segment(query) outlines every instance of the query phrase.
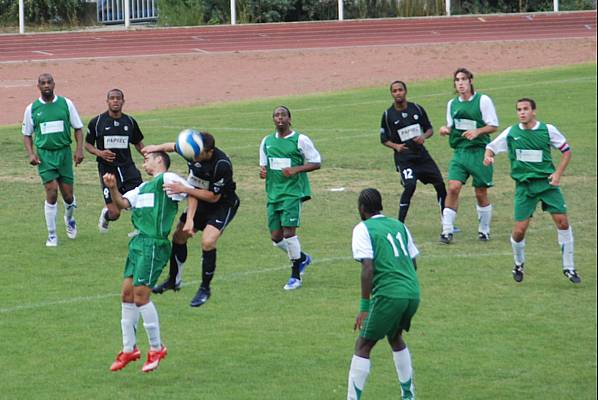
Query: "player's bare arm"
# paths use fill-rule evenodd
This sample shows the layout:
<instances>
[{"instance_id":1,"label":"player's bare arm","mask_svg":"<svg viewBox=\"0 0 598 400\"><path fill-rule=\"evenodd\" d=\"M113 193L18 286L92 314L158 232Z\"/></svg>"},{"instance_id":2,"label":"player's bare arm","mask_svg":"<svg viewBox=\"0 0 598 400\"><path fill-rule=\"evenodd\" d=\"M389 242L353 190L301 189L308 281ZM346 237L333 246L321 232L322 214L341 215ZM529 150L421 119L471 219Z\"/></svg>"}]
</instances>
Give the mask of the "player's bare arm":
<instances>
[{"instance_id":1,"label":"player's bare arm","mask_svg":"<svg viewBox=\"0 0 598 400\"><path fill-rule=\"evenodd\" d=\"M145 147L143 141L140 141L140 142L134 145L139 154L144 155L144 153L142 151L143 148Z\"/></svg>"},{"instance_id":2,"label":"player's bare arm","mask_svg":"<svg viewBox=\"0 0 598 400\"><path fill-rule=\"evenodd\" d=\"M299 173L304 172L308 172L316 170L321 168L321 163L308 163L299 166L284 168L281 171L285 177L290 177Z\"/></svg>"},{"instance_id":3,"label":"player's bare arm","mask_svg":"<svg viewBox=\"0 0 598 400\"><path fill-rule=\"evenodd\" d=\"M77 166L84 160L83 147L84 140L83 137L82 129L80 127L79 129L75 129L75 134L76 146L75 155L74 153L73 158L75 165L76 166Z\"/></svg>"},{"instance_id":4,"label":"player's bare arm","mask_svg":"<svg viewBox=\"0 0 598 400\"><path fill-rule=\"evenodd\" d=\"M406 145L405 144L401 144L395 143L391 141L387 141L383 143L383 145L392 149L398 152L400 152L406 149Z\"/></svg>"},{"instance_id":5,"label":"player's bare arm","mask_svg":"<svg viewBox=\"0 0 598 400\"><path fill-rule=\"evenodd\" d=\"M373 275L374 267L372 259L364 259L360 261L362 265L361 282L361 297L362 301L369 301L370 299L373 282ZM361 329L363 322L367 317L369 311L360 311L356 317L354 326L354 330Z\"/></svg>"},{"instance_id":6,"label":"player's bare arm","mask_svg":"<svg viewBox=\"0 0 598 400\"><path fill-rule=\"evenodd\" d=\"M187 212L187 216L186 221L182 229L184 233L192 237L195 233L194 224L194 218L197 208L198 204L198 200L192 196L188 196L187 199L188 204L186 212Z\"/></svg>"},{"instance_id":7,"label":"player's bare arm","mask_svg":"<svg viewBox=\"0 0 598 400\"><path fill-rule=\"evenodd\" d=\"M265 166L260 166L260 170L259 175L260 179L265 179L267 174L267 170Z\"/></svg>"},{"instance_id":8,"label":"player's bare arm","mask_svg":"<svg viewBox=\"0 0 598 400\"><path fill-rule=\"evenodd\" d=\"M425 141L433 135L433 129L429 128L431 129L426 130L423 135L416 137L412 139L413 141L414 142L418 144L423 145Z\"/></svg>"},{"instance_id":9,"label":"player's bare arm","mask_svg":"<svg viewBox=\"0 0 598 400\"><path fill-rule=\"evenodd\" d=\"M490 125L486 125L486 126L479 128L471 130L466 131L461 135L464 137L468 139L469 140L473 140L478 137L484 135L488 135L494 133L498 128L495 126Z\"/></svg>"},{"instance_id":10,"label":"player's bare arm","mask_svg":"<svg viewBox=\"0 0 598 400\"><path fill-rule=\"evenodd\" d=\"M174 152L175 150L175 142L167 142L169 143L165 143L156 145L151 145L143 146L140 151L141 151L141 154L146 155L150 153L162 151L167 152Z\"/></svg>"},{"instance_id":11,"label":"player's bare arm","mask_svg":"<svg viewBox=\"0 0 598 400\"><path fill-rule=\"evenodd\" d=\"M492 150L488 149L485 150L483 165L488 166L494 163L494 158L495 154Z\"/></svg>"},{"instance_id":12,"label":"player's bare arm","mask_svg":"<svg viewBox=\"0 0 598 400\"><path fill-rule=\"evenodd\" d=\"M107 173L102 176L105 185L107 186L109 190L114 203L116 204L119 209L127 209L131 206L128 200L122 196L117 187L117 182L116 178L113 174Z\"/></svg>"},{"instance_id":13,"label":"player's bare arm","mask_svg":"<svg viewBox=\"0 0 598 400\"><path fill-rule=\"evenodd\" d=\"M568 150L562 153L560 161L554 173L549 176L549 181L552 186L560 186L560 179L570 161L571 157L571 152L572 151Z\"/></svg>"},{"instance_id":14,"label":"player's bare arm","mask_svg":"<svg viewBox=\"0 0 598 400\"><path fill-rule=\"evenodd\" d=\"M450 135L451 130L450 128L446 126L442 126L439 130L439 134L442 136L445 136Z\"/></svg>"},{"instance_id":15,"label":"player's bare arm","mask_svg":"<svg viewBox=\"0 0 598 400\"><path fill-rule=\"evenodd\" d=\"M164 183L163 188L169 193L177 194L180 193L185 193L189 196L191 196L199 200L211 203L215 203L219 201L221 196L220 194L216 194L208 190L204 189L195 188L191 188L181 183L177 182L170 183Z\"/></svg>"},{"instance_id":16,"label":"player's bare arm","mask_svg":"<svg viewBox=\"0 0 598 400\"><path fill-rule=\"evenodd\" d=\"M30 165L36 166L41 164L41 162L37 155L34 151L33 149L32 138L31 136L23 136L24 145L28 155Z\"/></svg>"},{"instance_id":17,"label":"player's bare arm","mask_svg":"<svg viewBox=\"0 0 598 400\"><path fill-rule=\"evenodd\" d=\"M85 147L86 151L93 155L94 155L103 159L108 162L113 162L116 156L113 152L107 149L103 150L98 150L95 146L91 144L86 142Z\"/></svg>"}]
</instances>

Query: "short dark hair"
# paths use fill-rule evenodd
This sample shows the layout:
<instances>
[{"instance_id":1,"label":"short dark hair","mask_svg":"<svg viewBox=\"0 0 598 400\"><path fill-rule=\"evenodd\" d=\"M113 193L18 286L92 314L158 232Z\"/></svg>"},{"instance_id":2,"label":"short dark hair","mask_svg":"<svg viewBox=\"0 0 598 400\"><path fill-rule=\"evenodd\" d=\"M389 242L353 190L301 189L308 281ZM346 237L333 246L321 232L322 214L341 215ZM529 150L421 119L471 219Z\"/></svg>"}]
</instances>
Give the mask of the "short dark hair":
<instances>
[{"instance_id":1,"label":"short dark hair","mask_svg":"<svg viewBox=\"0 0 598 400\"><path fill-rule=\"evenodd\" d=\"M204 147L204 151L208 152L209 151L215 148L215 139L213 135L207 132L200 132L200 135L202 139Z\"/></svg>"},{"instance_id":2,"label":"short dark hair","mask_svg":"<svg viewBox=\"0 0 598 400\"><path fill-rule=\"evenodd\" d=\"M42 78L49 78L52 83L54 80L53 76L49 73L43 73L38 76L38 83L41 83Z\"/></svg>"},{"instance_id":3,"label":"short dark hair","mask_svg":"<svg viewBox=\"0 0 598 400\"><path fill-rule=\"evenodd\" d=\"M457 77L458 74L461 73L465 74L466 76L470 81L474 79L474 77L473 73L466 68L462 67L459 67L454 73L453 77L453 81L455 81ZM471 92L473 93L475 92L473 84L471 84Z\"/></svg>"},{"instance_id":4,"label":"short dark hair","mask_svg":"<svg viewBox=\"0 0 598 400\"><path fill-rule=\"evenodd\" d=\"M285 109L287 113L289 117L289 118L293 118L291 117L291 113L289 109L289 108L283 105L278 105L280 106L275 107L273 111L273 116L274 116L275 111L280 108Z\"/></svg>"},{"instance_id":5,"label":"short dark hair","mask_svg":"<svg viewBox=\"0 0 598 400\"><path fill-rule=\"evenodd\" d=\"M115 92L121 93L120 94L123 100L124 100L124 93L121 89L115 88L113 88L107 92L107 100L110 96L110 93Z\"/></svg>"},{"instance_id":6,"label":"short dark hair","mask_svg":"<svg viewBox=\"0 0 598 400\"><path fill-rule=\"evenodd\" d=\"M520 102L528 102L530 105L532 109L532 110L536 110L536 103L533 99L524 97L525 98L518 99L516 103L516 104Z\"/></svg>"},{"instance_id":7,"label":"short dark hair","mask_svg":"<svg viewBox=\"0 0 598 400\"><path fill-rule=\"evenodd\" d=\"M389 87L389 90L392 90L392 86L396 84L401 84L406 92L408 91L407 86L405 82L400 80L396 80L392 82Z\"/></svg>"},{"instance_id":8,"label":"short dark hair","mask_svg":"<svg viewBox=\"0 0 598 400\"><path fill-rule=\"evenodd\" d=\"M377 189L373 188L366 188L360 192L358 200L358 206L363 207L363 211L364 211L370 214L374 214L378 213L383 210L382 201L382 197L380 193Z\"/></svg>"},{"instance_id":9,"label":"short dark hair","mask_svg":"<svg viewBox=\"0 0 598 400\"><path fill-rule=\"evenodd\" d=\"M166 152L162 151L156 151L158 152L149 153L152 154L154 157L161 158L164 165L167 171L169 169L171 164L171 160L169 156Z\"/></svg>"}]
</instances>

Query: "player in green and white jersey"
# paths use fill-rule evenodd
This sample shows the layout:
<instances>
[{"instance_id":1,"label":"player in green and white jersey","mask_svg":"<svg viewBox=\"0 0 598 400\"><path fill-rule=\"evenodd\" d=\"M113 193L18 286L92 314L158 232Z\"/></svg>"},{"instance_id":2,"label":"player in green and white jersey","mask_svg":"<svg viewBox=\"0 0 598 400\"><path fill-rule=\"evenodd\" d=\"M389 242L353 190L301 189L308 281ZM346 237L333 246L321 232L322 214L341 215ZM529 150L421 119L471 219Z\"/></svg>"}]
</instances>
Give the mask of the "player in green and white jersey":
<instances>
[{"instance_id":1,"label":"player in green and white jersey","mask_svg":"<svg viewBox=\"0 0 598 400\"><path fill-rule=\"evenodd\" d=\"M273 119L276 131L262 139L259 152L260 178L266 181L268 223L272 241L275 246L286 252L292 263L292 269L291 276L283 288L287 290L293 290L302 287L301 277L306 267L311 261L311 257L302 251L296 229L300 226L302 202L311 199L311 191L307 172L319 169L321 165L321 157L310 138L305 135L295 131L291 127L291 114L288 108L284 106L277 106L273 112Z\"/></svg>"},{"instance_id":2,"label":"player in green and white jersey","mask_svg":"<svg viewBox=\"0 0 598 400\"><path fill-rule=\"evenodd\" d=\"M362 264L360 308L353 329L360 329L360 334L357 339L349 373L347 400L359 400L371 367L370 356L371 350L380 339L387 338L393 353L393 358L402 391L402 399L414 400L415 396L411 358L409 351L402 337L402 332L409 330L411 321L417 310L420 299L420 290L416 270L415 258L419 253L406 226L398 220L382 215L382 199L378 190L370 188L361 192L358 201L358 209L362 221L354 227L352 241L353 258Z\"/></svg>"},{"instance_id":3,"label":"player in green and white jersey","mask_svg":"<svg viewBox=\"0 0 598 400\"><path fill-rule=\"evenodd\" d=\"M486 146L484 165L493 165L496 153L508 152L511 165L511 176L515 183L514 213L515 225L512 231L511 241L515 264L512 273L516 282L523 281L525 254L525 234L537 205L540 201L543 210L550 213L557 228L559 245L561 249L563 274L573 283L580 283L581 279L574 268L574 243L572 231L568 221L566 204L559 186L561 177L571 159L571 151L565 137L555 126L541 122L536 119L536 102L528 97L517 100L516 107L519 123L511 126L503 131L499 136ZM558 166L554 167L550 148L559 149L561 156Z\"/></svg>"},{"instance_id":4,"label":"player in green and white jersey","mask_svg":"<svg viewBox=\"0 0 598 400\"><path fill-rule=\"evenodd\" d=\"M442 232L440 238L440 243L449 244L453 238L454 223L457 213L461 188L471 175L477 203L476 208L478 216L478 239L486 242L490 237L490 225L492 213L492 207L489 201L487 189L493 185L493 167L483 165L485 145L490 142L489 135L497 130L499 123L492 100L488 96L475 91L473 84L473 74L465 68L458 68L454 74L454 86L458 95L447 103L447 125L439 129L440 136L449 136L449 143L454 152L449 165L448 176L448 189L442 221Z\"/></svg>"},{"instance_id":5,"label":"player in green and white jersey","mask_svg":"<svg viewBox=\"0 0 598 400\"><path fill-rule=\"evenodd\" d=\"M178 202L186 198L186 194L180 193L175 194L167 191L163 186L177 182L190 187L184 179L173 173L167 172L170 165L170 158L165 152L156 152L145 155L143 168L153 179L121 195L115 175L107 172L103 177L104 183L109 190L113 201L119 209L132 209L132 223L139 233L130 240L121 293L121 325L123 341L123 349L118 355L111 367L112 371L120 370L130 362L140 358L140 352L136 345L136 327L139 317L142 316L150 345L147 360L142 369L143 372L149 372L157 368L161 359L167 356L167 350L161 341L159 320L157 311L150 299L151 290L169 259L171 249L171 245L168 237L178 210ZM194 215L197 204L196 199L190 198L188 214ZM193 227L191 222L184 228L192 232Z\"/></svg>"},{"instance_id":6,"label":"player in green and white jersey","mask_svg":"<svg viewBox=\"0 0 598 400\"><path fill-rule=\"evenodd\" d=\"M83 137L82 130L83 124L72 101L67 98L54 95L55 82L51 74L46 73L39 75L37 86L42 96L27 106L23 117L22 130L24 145L29 157L29 163L37 167L46 195L44 211L48 234L46 246L53 247L57 246L58 242L56 231L57 198L59 189L64 201L65 213L64 218L67 235L70 239L75 239L77 235L77 227L73 215L76 204L73 187L74 181L72 162L78 165L83 161ZM71 129L74 129L76 144L75 155L71 151Z\"/></svg>"}]
</instances>

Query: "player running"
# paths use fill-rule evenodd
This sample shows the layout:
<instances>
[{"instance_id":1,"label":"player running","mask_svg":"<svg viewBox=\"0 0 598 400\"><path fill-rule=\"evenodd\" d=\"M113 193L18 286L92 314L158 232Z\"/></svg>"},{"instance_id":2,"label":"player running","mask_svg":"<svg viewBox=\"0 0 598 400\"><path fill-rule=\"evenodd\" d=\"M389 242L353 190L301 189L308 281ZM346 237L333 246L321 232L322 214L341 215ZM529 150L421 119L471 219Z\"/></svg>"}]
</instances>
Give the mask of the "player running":
<instances>
[{"instance_id":1,"label":"player running","mask_svg":"<svg viewBox=\"0 0 598 400\"><path fill-rule=\"evenodd\" d=\"M516 107L519 123L511 126L503 131L499 136L486 146L484 165L494 164L494 156L502 152L508 152L511 165L511 176L515 183L514 213L515 225L512 231L511 242L515 263L512 273L516 282L522 282L524 275L525 249L525 234L538 202L542 203L542 209L549 212L557 228L558 241L562 254L562 267L564 276L574 283L580 283L581 279L574 268L574 243L572 231L567 218L567 208L559 185L560 179L571 159L571 151L566 139L555 126L541 122L536 119L536 102L528 97L517 100ZM556 170L552 160L551 147L559 150L562 154Z\"/></svg>"},{"instance_id":2,"label":"player running","mask_svg":"<svg viewBox=\"0 0 598 400\"><path fill-rule=\"evenodd\" d=\"M416 191L417 179L425 184L431 183L436 191L438 203L442 217L445 199L447 194L443 178L437 165L424 146L424 142L433 135L433 129L424 108L418 104L407 101L407 84L398 80L391 83L390 92L394 100L393 105L384 112L382 116L380 132L380 141L385 146L393 149L395 165L399 173L404 190L401 196L398 217L399 221L405 222L412 197Z\"/></svg>"},{"instance_id":3,"label":"player running","mask_svg":"<svg viewBox=\"0 0 598 400\"><path fill-rule=\"evenodd\" d=\"M107 94L107 111L93 118L88 125L85 147L88 152L96 156L101 187L106 206L101 211L98 224L99 231L105 234L108 230L109 222L117 220L120 216L120 209L113 203L110 193L102 178L108 172L116 177L118 191L122 194L140 185L142 181L140 172L135 165L130 150L131 143L140 154L143 147L143 135L136 120L121 111L125 102L124 93L119 89L111 89Z\"/></svg>"},{"instance_id":4,"label":"player running","mask_svg":"<svg viewBox=\"0 0 598 400\"><path fill-rule=\"evenodd\" d=\"M402 331L409 331L412 319L418 308L420 296L419 284L416 273L415 258L419 253L406 226L402 222L382 215L382 199L378 190L370 188L361 192L358 201L358 209L362 221L354 227L352 240L353 258L362 264L360 309L355 321L354 329L360 329L360 333L356 341L348 378L347 400L359 400L370 371L370 352L378 341L386 337L392 350L394 362L400 384L403 400L413 400L415 396L411 356L402 336Z\"/></svg>"}]
</instances>

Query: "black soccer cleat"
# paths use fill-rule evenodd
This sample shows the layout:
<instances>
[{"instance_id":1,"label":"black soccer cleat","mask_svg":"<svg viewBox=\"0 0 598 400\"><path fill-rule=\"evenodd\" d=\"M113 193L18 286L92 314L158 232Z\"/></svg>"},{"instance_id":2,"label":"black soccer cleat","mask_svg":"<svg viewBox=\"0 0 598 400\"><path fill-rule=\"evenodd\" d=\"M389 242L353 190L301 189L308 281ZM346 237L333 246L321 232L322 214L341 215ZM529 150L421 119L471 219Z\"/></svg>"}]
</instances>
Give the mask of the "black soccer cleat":
<instances>
[{"instance_id":1,"label":"black soccer cleat","mask_svg":"<svg viewBox=\"0 0 598 400\"><path fill-rule=\"evenodd\" d=\"M488 233L478 232L478 239L481 241L489 241L490 239L490 234Z\"/></svg>"},{"instance_id":2,"label":"black soccer cleat","mask_svg":"<svg viewBox=\"0 0 598 400\"><path fill-rule=\"evenodd\" d=\"M206 303L210 297L211 295L211 291L210 289L206 289L201 286L200 287L194 297L191 301L190 306L193 307L199 307Z\"/></svg>"},{"instance_id":3,"label":"black soccer cleat","mask_svg":"<svg viewBox=\"0 0 598 400\"><path fill-rule=\"evenodd\" d=\"M161 284L157 285L152 288L152 293L157 294L161 294L169 290L177 291L181 290L182 282L176 283L173 279L169 278L162 282Z\"/></svg>"},{"instance_id":4,"label":"black soccer cleat","mask_svg":"<svg viewBox=\"0 0 598 400\"><path fill-rule=\"evenodd\" d=\"M572 283L577 284L581 283L581 277L577 274L575 269L564 269L563 272L564 276L568 278Z\"/></svg>"},{"instance_id":5,"label":"black soccer cleat","mask_svg":"<svg viewBox=\"0 0 598 400\"><path fill-rule=\"evenodd\" d=\"M523 263L520 265L515 264L512 271L513 277L514 280L519 283L520 282L523 280L524 276L524 265Z\"/></svg>"},{"instance_id":6,"label":"black soccer cleat","mask_svg":"<svg viewBox=\"0 0 598 400\"><path fill-rule=\"evenodd\" d=\"M451 243L453 239L453 234L451 233L447 233L449 234L441 234L439 240L441 244L445 244L447 245Z\"/></svg>"}]
</instances>

